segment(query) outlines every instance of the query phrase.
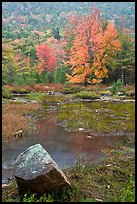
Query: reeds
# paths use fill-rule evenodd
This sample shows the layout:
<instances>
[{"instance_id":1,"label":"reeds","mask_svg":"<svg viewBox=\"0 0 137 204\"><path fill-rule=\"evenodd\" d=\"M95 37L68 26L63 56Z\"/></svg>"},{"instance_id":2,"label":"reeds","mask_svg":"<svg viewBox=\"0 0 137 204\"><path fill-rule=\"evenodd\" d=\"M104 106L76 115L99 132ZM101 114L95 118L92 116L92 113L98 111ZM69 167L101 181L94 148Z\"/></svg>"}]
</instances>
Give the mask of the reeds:
<instances>
[{"instance_id":1,"label":"reeds","mask_svg":"<svg viewBox=\"0 0 137 204\"><path fill-rule=\"evenodd\" d=\"M2 109L2 133L3 141L7 141L9 138L14 137L15 133L21 130L22 130L23 134L27 133L31 128L29 124L29 122L25 115L35 111L39 110L41 106L40 104L3 104Z\"/></svg>"}]
</instances>

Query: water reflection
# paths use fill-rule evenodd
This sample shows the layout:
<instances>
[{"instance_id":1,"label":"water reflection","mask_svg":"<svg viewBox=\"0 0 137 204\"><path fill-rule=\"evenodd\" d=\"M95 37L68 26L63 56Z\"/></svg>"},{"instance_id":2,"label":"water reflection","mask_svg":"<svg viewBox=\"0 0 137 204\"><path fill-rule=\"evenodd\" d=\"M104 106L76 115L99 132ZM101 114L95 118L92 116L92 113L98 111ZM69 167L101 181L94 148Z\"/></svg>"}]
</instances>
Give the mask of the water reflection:
<instances>
[{"instance_id":1,"label":"water reflection","mask_svg":"<svg viewBox=\"0 0 137 204\"><path fill-rule=\"evenodd\" d=\"M74 165L79 157L83 157L87 160L98 161L104 158L104 156L100 150L107 147L113 147L125 143L126 136L118 136L114 135L110 136L101 136L89 135L89 133L81 131L66 131L65 128L60 126L56 124L57 117L57 113L58 112L54 111L49 113L47 118L39 120L37 127L38 133L23 138L17 141L14 141L10 143L3 145L2 150L2 165L3 169L2 172L3 182L6 182L11 175L12 175L12 171L8 171L11 164L14 164L15 160L20 153L30 146L39 143L48 151L51 156L57 163L61 168L66 168L66 167Z\"/></svg>"}]
</instances>

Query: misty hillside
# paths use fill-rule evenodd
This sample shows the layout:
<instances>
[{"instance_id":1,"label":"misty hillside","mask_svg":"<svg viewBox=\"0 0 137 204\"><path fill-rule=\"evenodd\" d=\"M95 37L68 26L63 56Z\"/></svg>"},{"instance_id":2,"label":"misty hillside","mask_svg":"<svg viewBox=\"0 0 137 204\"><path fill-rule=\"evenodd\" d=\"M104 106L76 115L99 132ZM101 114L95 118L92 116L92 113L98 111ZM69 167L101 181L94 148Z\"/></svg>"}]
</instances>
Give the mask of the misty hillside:
<instances>
[{"instance_id":1,"label":"misty hillside","mask_svg":"<svg viewBox=\"0 0 137 204\"><path fill-rule=\"evenodd\" d=\"M105 18L109 20L114 20L117 26L119 26L121 22L121 18L122 19L122 23L124 22L126 27L134 30L135 24L135 2L3 2L2 5L2 28L3 32L14 32L17 30L21 30L19 29L30 31L37 29L40 31L42 31L53 28L54 27L59 27L57 28L61 29L64 27L68 13L73 12L75 11L83 14L86 13L90 12L92 10L93 6L96 6L100 11L100 16Z\"/></svg>"}]
</instances>

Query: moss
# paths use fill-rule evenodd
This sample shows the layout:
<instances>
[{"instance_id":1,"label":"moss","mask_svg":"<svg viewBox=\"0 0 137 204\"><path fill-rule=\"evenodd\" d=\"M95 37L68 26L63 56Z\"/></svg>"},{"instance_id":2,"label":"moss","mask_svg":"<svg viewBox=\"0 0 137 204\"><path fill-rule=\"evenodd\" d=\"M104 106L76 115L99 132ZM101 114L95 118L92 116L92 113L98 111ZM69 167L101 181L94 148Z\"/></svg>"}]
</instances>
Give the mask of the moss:
<instances>
[{"instance_id":1,"label":"moss","mask_svg":"<svg viewBox=\"0 0 137 204\"><path fill-rule=\"evenodd\" d=\"M113 134L111 133L126 132L131 132L135 130L135 104L133 103L125 103L123 106L123 103L103 102L79 102L75 103L70 103L58 106L57 115L57 122L59 123L63 121L65 122L67 128L72 129L77 129L81 127L92 132L103 133L108 133Z\"/></svg>"},{"instance_id":2,"label":"moss","mask_svg":"<svg viewBox=\"0 0 137 204\"><path fill-rule=\"evenodd\" d=\"M67 101L71 99L73 97L71 96L66 95L68 96L61 95L55 96L56 95L51 96L53 95L44 95L44 97L43 95L41 99L43 103L47 103L45 102L50 103L58 103Z\"/></svg>"},{"instance_id":3,"label":"moss","mask_svg":"<svg viewBox=\"0 0 137 204\"><path fill-rule=\"evenodd\" d=\"M26 95L26 98L31 100L35 100L39 101L43 99L41 98L46 94L36 92L34 93L30 93Z\"/></svg>"}]
</instances>

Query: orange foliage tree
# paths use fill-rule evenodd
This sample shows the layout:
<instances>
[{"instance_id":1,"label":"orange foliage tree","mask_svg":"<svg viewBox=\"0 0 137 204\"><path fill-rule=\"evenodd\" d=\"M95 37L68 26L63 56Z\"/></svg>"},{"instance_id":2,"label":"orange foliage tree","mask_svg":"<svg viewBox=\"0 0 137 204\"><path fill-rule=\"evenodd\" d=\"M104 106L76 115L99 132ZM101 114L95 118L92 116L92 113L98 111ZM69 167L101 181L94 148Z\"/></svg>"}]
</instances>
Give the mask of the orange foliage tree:
<instances>
[{"instance_id":1,"label":"orange foliage tree","mask_svg":"<svg viewBox=\"0 0 137 204\"><path fill-rule=\"evenodd\" d=\"M99 10L96 8L94 8L93 12L90 14L83 16L79 17L79 19L75 27L75 30L73 30L74 36L73 45L70 51L70 56L67 62L67 64L71 66L72 75L67 74L67 79L69 82L76 83L86 83L84 84L93 83L97 83L101 82L103 78L107 77L107 75L108 71L107 66L112 64L111 63L112 58L116 56L117 52L121 47L121 43L120 42L117 38L118 34L114 24L111 20L106 27L106 29L103 29L103 23L100 21L99 16Z\"/></svg>"}]
</instances>

